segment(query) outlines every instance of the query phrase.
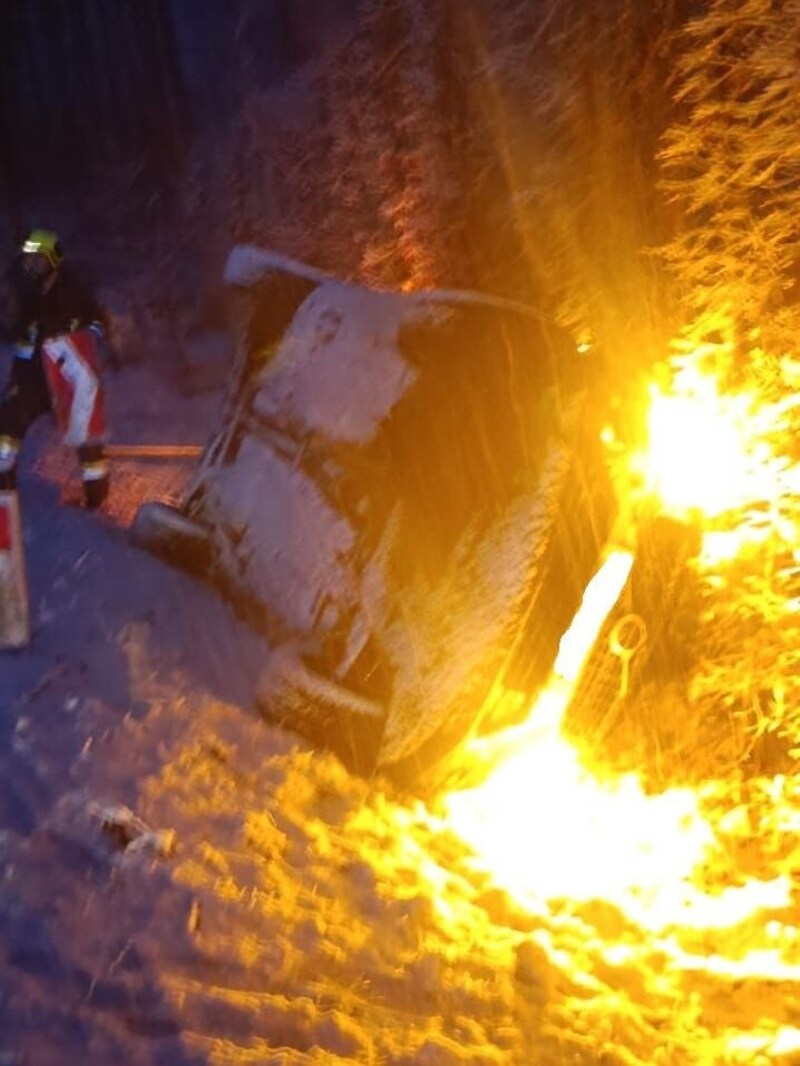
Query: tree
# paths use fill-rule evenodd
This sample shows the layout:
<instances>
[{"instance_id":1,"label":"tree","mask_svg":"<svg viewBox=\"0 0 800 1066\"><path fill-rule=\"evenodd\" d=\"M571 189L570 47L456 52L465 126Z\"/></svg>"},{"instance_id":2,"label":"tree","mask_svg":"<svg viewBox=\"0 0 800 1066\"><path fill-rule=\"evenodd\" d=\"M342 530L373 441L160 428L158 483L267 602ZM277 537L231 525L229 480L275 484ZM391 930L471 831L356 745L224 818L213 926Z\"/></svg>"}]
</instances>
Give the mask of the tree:
<instances>
[{"instance_id":1,"label":"tree","mask_svg":"<svg viewBox=\"0 0 800 1066\"><path fill-rule=\"evenodd\" d=\"M284 206L270 225L251 207L247 227L280 236L287 251L301 250L322 265L378 283L404 286L459 285L517 297L559 311L578 329L590 329L609 348L639 357L644 341L655 349L669 333L665 320L661 263L642 250L661 242L666 234L655 189L655 151L669 114L670 97L663 87L670 38L680 18L676 0L660 0L646 7L631 0L461 0L363 0L354 32L319 66L312 82L317 118L302 129L286 125L273 111L268 124L257 120L245 140L264 161L246 164L245 175L265 169L261 183Z\"/></svg>"},{"instance_id":2,"label":"tree","mask_svg":"<svg viewBox=\"0 0 800 1066\"><path fill-rule=\"evenodd\" d=\"M493 0L480 0L482 33L487 43L484 84L485 126L503 163L507 186L503 233L516 233L522 248L517 284L524 289L526 272L534 285L549 290L548 303L555 303L576 329L590 333L618 360L630 363L655 357L669 333L669 307L661 266L648 251L664 238L667 224L655 188L655 150L669 117L669 97L664 87L671 40L682 16L678 3L668 0L642 5L634 0L509 2L502 5L502 19Z\"/></svg>"},{"instance_id":3,"label":"tree","mask_svg":"<svg viewBox=\"0 0 800 1066\"><path fill-rule=\"evenodd\" d=\"M122 150L145 153L155 173L169 172L181 154L181 116L183 100L169 10L155 0L117 4L112 11L96 0L79 0L69 5L54 5L41 0L8 0L2 15L4 93L2 101L4 126L14 132L20 177L42 186L85 174L87 164L107 161Z\"/></svg>"},{"instance_id":4,"label":"tree","mask_svg":"<svg viewBox=\"0 0 800 1066\"><path fill-rule=\"evenodd\" d=\"M680 283L689 326L686 339L689 346L712 336L722 342L714 347L716 358L724 349L735 367L756 376L766 387L779 386L784 357L795 349L800 325L800 310L796 290L800 201L800 5L796 0L711 0L704 12L687 23L679 58L676 99L682 110L681 118L668 130L662 151L663 188L682 213L681 231L666 248L666 256Z\"/></svg>"}]
</instances>

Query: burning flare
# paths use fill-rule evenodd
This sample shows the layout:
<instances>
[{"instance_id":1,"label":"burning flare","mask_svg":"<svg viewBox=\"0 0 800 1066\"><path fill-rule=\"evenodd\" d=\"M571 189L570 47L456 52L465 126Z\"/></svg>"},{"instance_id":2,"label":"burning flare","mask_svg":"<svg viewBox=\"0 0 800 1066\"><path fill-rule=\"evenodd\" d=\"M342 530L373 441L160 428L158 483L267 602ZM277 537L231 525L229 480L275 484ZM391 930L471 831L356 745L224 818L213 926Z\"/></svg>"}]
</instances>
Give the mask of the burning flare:
<instances>
[{"instance_id":1,"label":"burning flare","mask_svg":"<svg viewBox=\"0 0 800 1066\"><path fill-rule=\"evenodd\" d=\"M671 392L666 393L653 384L650 390L646 471L650 490L656 493L667 510L678 515L699 511L710 518L770 496L774 474L771 449L759 436L772 427L763 410L756 416L753 397L743 394L733 396L721 395L715 380L689 364L677 373Z\"/></svg>"},{"instance_id":2,"label":"burning flare","mask_svg":"<svg viewBox=\"0 0 800 1066\"><path fill-rule=\"evenodd\" d=\"M646 448L633 457L632 464L647 492L658 499L664 511L678 518L701 520L705 528L701 562L707 567L739 555L748 544L759 544L775 534L792 546L797 541L797 530L786 512L786 502L800 493L800 472L797 465L774 452L776 436L790 432L786 416L800 401L795 394L778 403L762 403L754 392L722 393L715 378L702 370L691 356L677 365L670 390L650 385Z\"/></svg>"}]
</instances>

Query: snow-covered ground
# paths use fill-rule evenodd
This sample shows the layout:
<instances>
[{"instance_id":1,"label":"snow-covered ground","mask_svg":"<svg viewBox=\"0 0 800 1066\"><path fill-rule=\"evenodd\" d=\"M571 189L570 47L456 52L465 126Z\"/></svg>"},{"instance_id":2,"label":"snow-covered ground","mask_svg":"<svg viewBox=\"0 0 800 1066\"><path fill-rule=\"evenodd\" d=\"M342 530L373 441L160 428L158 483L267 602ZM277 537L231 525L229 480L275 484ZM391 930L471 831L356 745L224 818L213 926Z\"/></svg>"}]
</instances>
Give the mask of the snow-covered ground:
<instances>
[{"instance_id":1,"label":"snow-covered ground","mask_svg":"<svg viewBox=\"0 0 800 1066\"><path fill-rule=\"evenodd\" d=\"M681 929L654 939L607 901L561 902L528 911L467 861L467 848L425 807L381 781L352 778L333 757L260 720L252 699L265 647L211 591L128 545L123 524L139 496L179 489L185 470L143 463L119 465L108 515L62 506L71 467L43 423L29 440L21 484L34 630L29 650L0 653L0 1060L3 1066L240 1064L361 1063L388 1066L507 1063L522 1066L713 1066L800 1061L797 1036L800 951L795 909L761 909L732 929ZM156 368L127 367L108 379L118 440L202 441L219 396L213 392L188 395ZM728 822L729 857L741 874L800 875L800 857L791 834L749 817L768 810L768 784L740 783ZM523 851L532 821L559 812L518 810L509 815Z\"/></svg>"}]
</instances>

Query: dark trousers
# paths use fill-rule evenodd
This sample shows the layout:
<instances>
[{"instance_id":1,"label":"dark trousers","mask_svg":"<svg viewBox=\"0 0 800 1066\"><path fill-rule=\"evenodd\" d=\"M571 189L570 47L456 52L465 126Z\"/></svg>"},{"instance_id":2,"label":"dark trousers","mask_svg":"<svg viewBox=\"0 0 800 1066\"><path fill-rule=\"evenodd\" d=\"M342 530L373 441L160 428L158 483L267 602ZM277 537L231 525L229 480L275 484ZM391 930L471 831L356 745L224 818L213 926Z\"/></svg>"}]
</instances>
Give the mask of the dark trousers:
<instances>
[{"instance_id":1,"label":"dark trousers","mask_svg":"<svg viewBox=\"0 0 800 1066\"><path fill-rule=\"evenodd\" d=\"M10 377L0 400L0 435L21 441L34 421L42 415L51 411L51 403L43 366L39 357L28 359L14 358Z\"/></svg>"},{"instance_id":2,"label":"dark trousers","mask_svg":"<svg viewBox=\"0 0 800 1066\"><path fill-rule=\"evenodd\" d=\"M0 489L16 489L16 459L23 440L31 425L41 416L53 412L44 369L39 357L28 359L14 358L9 380L0 400ZM102 443L89 443L76 449L81 467L85 498L88 506L97 506L105 499L108 489L108 469L104 457Z\"/></svg>"}]
</instances>

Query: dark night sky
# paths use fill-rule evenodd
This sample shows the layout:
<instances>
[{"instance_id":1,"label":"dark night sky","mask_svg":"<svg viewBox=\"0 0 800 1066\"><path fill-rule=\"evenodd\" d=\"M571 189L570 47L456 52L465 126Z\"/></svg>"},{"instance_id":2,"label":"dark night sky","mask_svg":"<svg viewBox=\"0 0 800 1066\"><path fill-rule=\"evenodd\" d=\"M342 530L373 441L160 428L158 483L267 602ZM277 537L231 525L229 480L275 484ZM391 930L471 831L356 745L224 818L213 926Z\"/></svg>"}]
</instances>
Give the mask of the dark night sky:
<instances>
[{"instance_id":1,"label":"dark night sky","mask_svg":"<svg viewBox=\"0 0 800 1066\"><path fill-rule=\"evenodd\" d=\"M0 189L7 194L85 183L93 169L130 162L160 182L178 167L188 138L230 127L240 91L274 84L317 49L335 23L354 9L356 0L160 0L76 0L60 4L49 0L6 0L0 7L0 131L4 148L0 170Z\"/></svg>"}]
</instances>

